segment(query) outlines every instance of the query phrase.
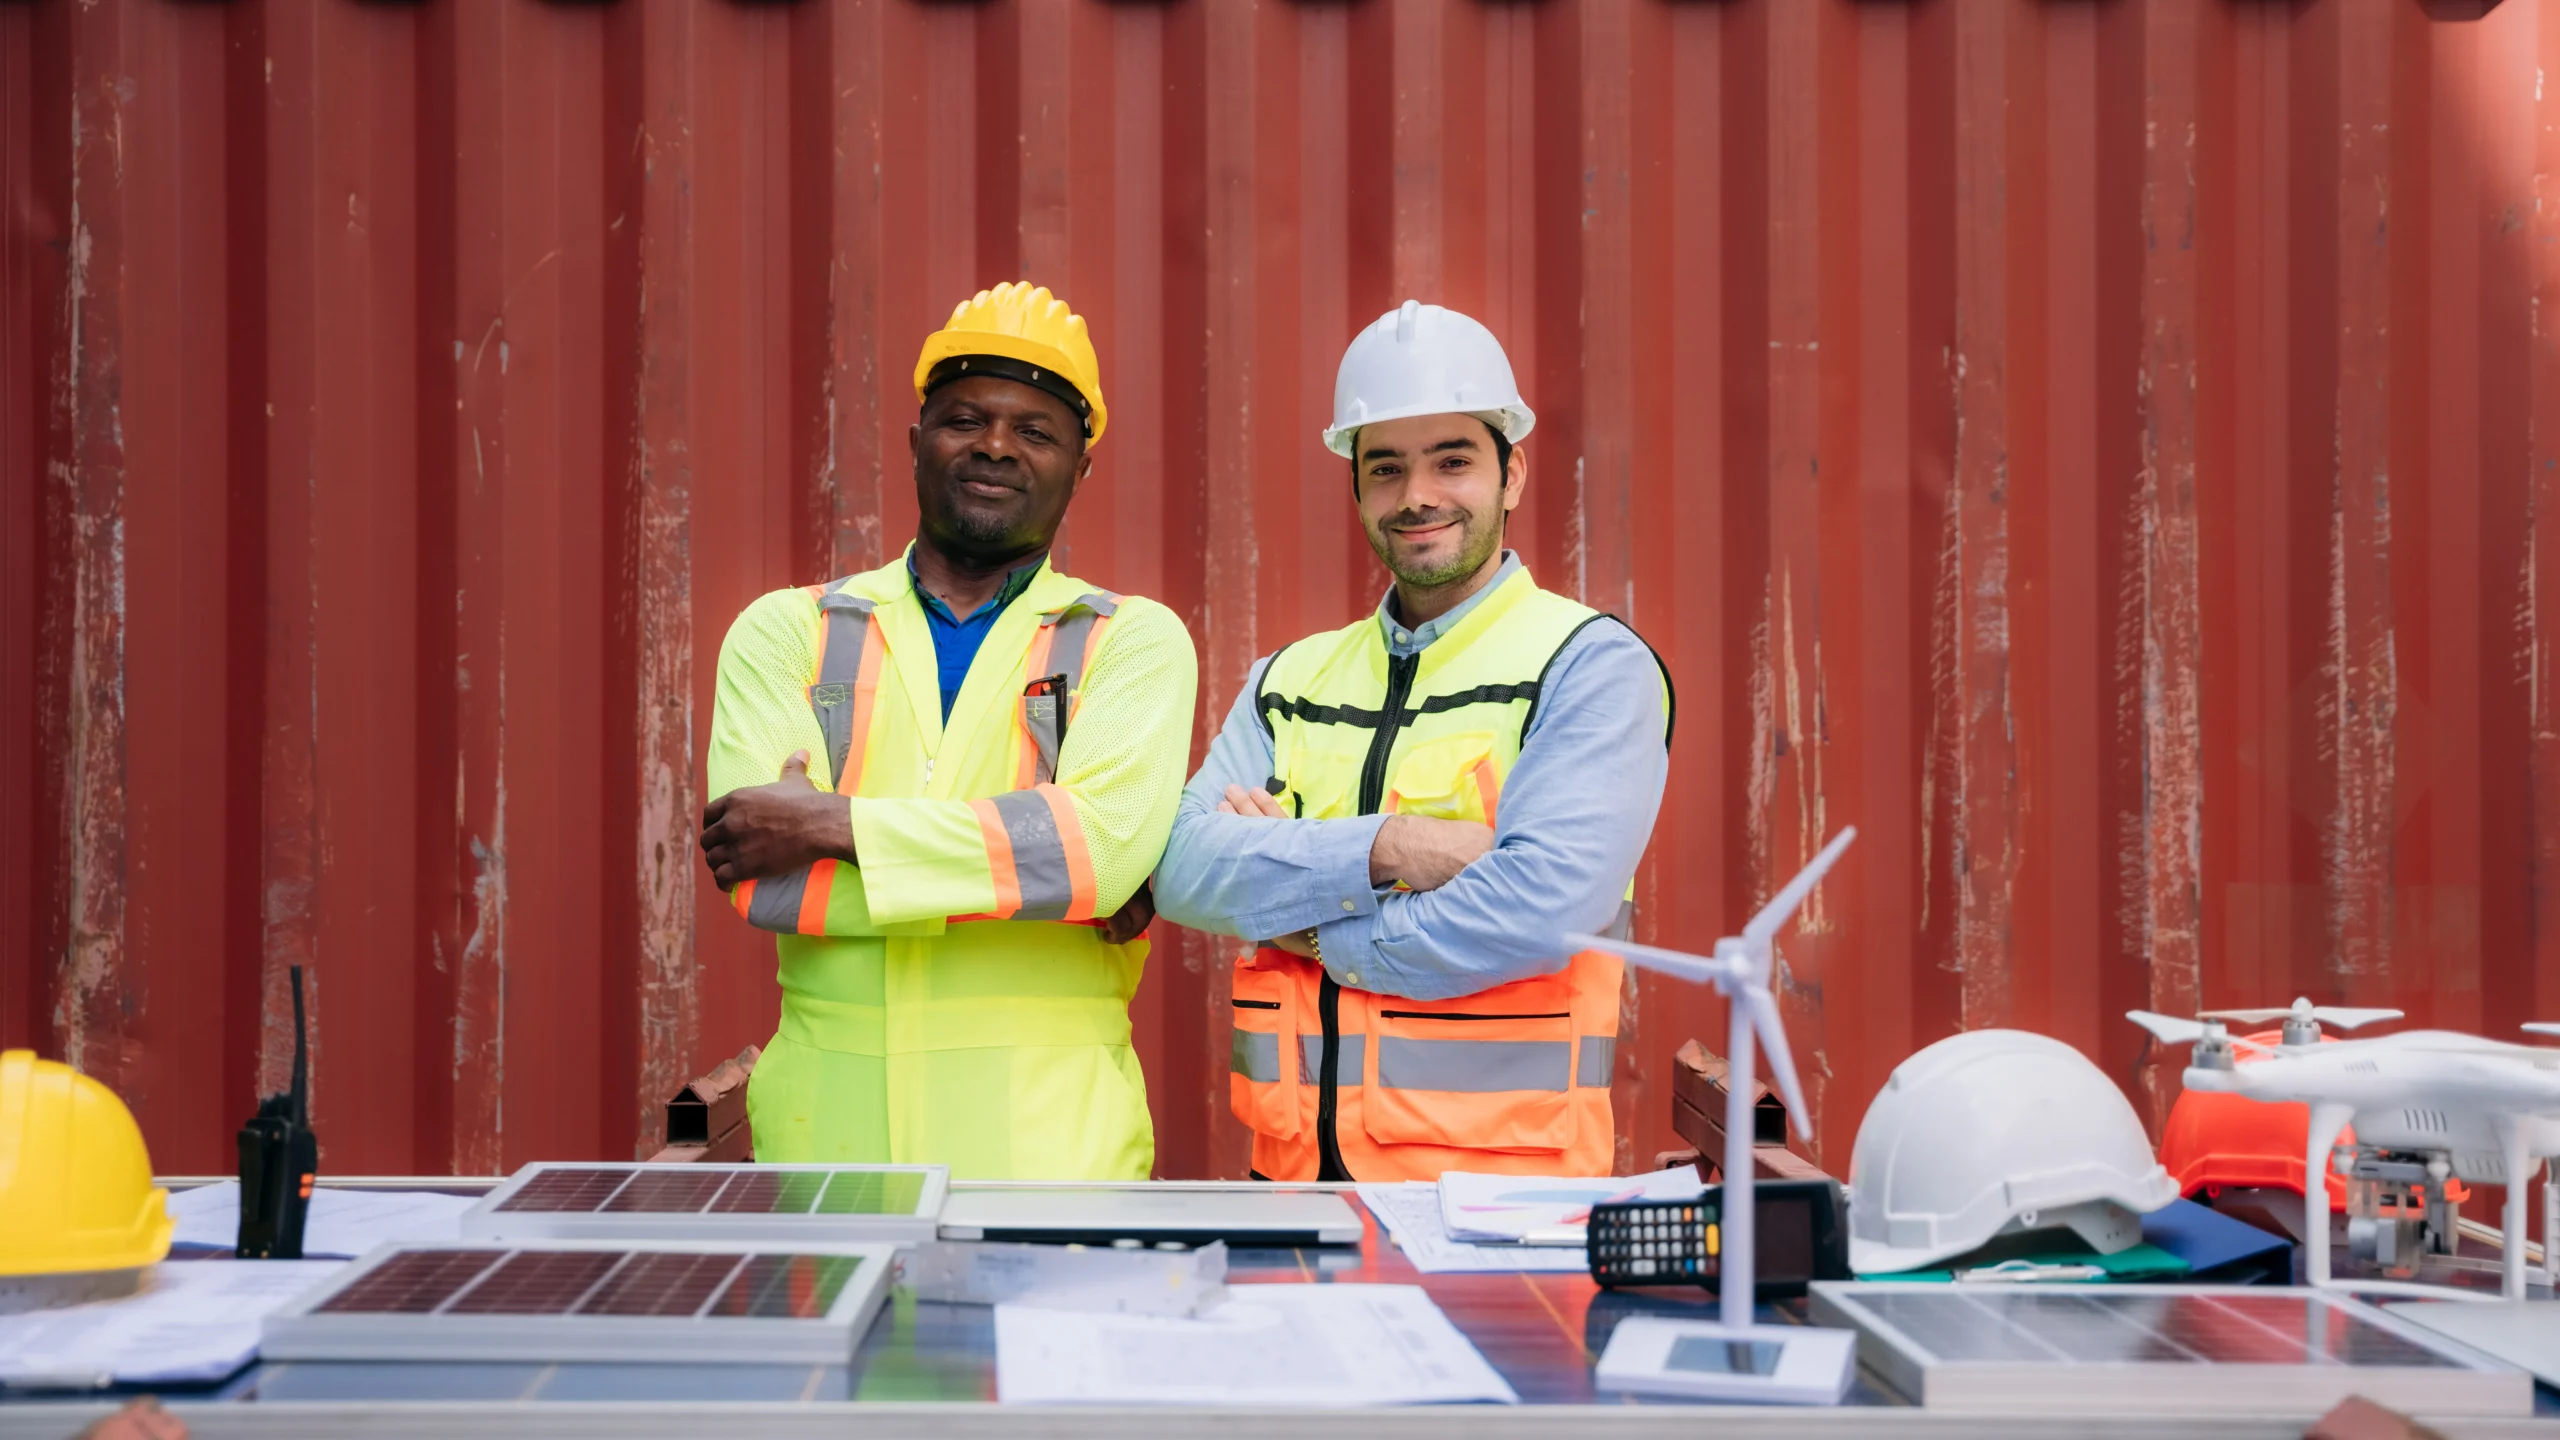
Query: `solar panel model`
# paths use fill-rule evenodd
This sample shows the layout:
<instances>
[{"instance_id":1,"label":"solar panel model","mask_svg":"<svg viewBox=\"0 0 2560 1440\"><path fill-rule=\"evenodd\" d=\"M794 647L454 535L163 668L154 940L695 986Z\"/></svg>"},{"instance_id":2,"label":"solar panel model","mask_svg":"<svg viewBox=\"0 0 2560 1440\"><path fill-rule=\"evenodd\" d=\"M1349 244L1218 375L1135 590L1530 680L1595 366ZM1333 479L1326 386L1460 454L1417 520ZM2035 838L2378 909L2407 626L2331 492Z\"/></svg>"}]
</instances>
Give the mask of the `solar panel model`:
<instances>
[{"instance_id":1,"label":"solar panel model","mask_svg":"<svg viewBox=\"0 0 2560 1440\"><path fill-rule=\"evenodd\" d=\"M1970 1413L2071 1411L2088 1416L2204 1413L2224 1416L2317 1413L2355 1394L2398 1410L2448 1415L2530 1415L2534 1404L2532 1376L2343 1295L2277 1287L1877 1282L1818 1282L1812 1285L1814 1322L1858 1330L1860 1359L1925 1408Z\"/></svg>"},{"instance_id":2,"label":"solar panel model","mask_svg":"<svg viewBox=\"0 0 2560 1440\"><path fill-rule=\"evenodd\" d=\"M268 1361L442 1361L843 1363L849 1360L884 1296L895 1248L891 1245L782 1247L666 1242L634 1247L584 1241L520 1246L460 1243L406 1243L383 1246L266 1317L260 1353Z\"/></svg>"},{"instance_id":3,"label":"solar panel model","mask_svg":"<svg viewBox=\"0 0 2560 1440\"><path fill-rule=\"evenodd\" d=\"M538 1163L526 1166L461 1217L459 1234L466 1240L526 1241L562 1239L634 1242L665 1240L831 1244L876 1242L911 1243L932 1240L948 1189L948 1171L941 1165Z\"/></svg>"}]
</instances>

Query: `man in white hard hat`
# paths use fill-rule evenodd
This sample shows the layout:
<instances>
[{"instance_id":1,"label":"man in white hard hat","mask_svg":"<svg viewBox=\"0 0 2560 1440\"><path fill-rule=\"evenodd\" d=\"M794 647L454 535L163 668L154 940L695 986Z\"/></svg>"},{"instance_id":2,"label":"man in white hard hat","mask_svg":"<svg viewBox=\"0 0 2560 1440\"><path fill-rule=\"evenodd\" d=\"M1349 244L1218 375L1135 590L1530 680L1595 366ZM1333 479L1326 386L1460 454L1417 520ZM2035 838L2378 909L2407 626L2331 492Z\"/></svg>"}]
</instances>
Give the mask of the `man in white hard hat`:
<instances>
[{"instance_id":1,"label":"man in white hard hat","mask_svg":"<svg viewBox=\"0 0 2560 1440\"><path fill-rule=\"evenodd\" d=\"M1341 363L1326 446L1349 460L1356 516L1394 582L1372 617L1294 642L1256 663L1183 801L1156 882L1157 905L1169 920L1260 942L1234 973L1230 1100L1254 1133L1254 1174L1276 1180L1430 1180L1446 1170L1597 1176L1620 1168L1609 1103L1621 979L1615 956L1564 953L1559 935L1616 928L1662 796L1672 715L1669 681L1645 643L1622 622L1538 587L1502 537L1529 479L1522 442L1535 424L1500 345L1482 325L1458 312L1408 301L1354 338Z\"/></svg>"}]
</instances>

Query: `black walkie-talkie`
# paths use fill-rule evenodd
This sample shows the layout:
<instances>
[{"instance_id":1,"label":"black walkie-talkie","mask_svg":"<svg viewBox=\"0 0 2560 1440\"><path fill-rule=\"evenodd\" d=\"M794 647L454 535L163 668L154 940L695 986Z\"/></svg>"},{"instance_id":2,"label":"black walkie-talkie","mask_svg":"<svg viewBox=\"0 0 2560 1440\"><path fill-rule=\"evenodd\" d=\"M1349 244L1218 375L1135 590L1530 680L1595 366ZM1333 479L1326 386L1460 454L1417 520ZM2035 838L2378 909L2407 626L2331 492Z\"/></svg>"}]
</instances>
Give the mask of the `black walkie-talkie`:
<instances>
[{"instance_id":1,"label":"black walkie-talkie","mask_svg":"<svg viewBox=\"0 0 2560 1440\"><path fill-rule=\"evenodd\" d=\"M306 1220L317 1168L317 1141L309 1124L306 1034L301 966L290 967L295 1023L295 1048L290 1091L263 1099L256 1115L238 1131L240 1217L235 1249L239 1258L300 1259L303 1254Z\"/></svg>"}]
</instances>

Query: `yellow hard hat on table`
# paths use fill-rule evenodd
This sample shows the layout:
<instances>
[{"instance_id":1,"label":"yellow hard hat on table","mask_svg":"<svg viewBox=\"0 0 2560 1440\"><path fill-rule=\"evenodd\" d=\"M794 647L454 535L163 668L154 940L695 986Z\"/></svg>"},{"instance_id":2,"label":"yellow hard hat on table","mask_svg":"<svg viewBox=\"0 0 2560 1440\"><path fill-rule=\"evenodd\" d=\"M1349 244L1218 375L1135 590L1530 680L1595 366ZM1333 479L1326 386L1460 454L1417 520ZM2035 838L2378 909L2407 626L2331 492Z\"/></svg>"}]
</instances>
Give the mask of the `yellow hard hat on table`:
<instances>
[{"instance_id":1,"label":"yellow hard hat on table","mask_svg":"<svg viewBox=\"0 0 2560 1440\"><path fill-rule=\"evenodd\" d=\"M914 381L919 402L940 385L966 376L991 375L1035 386L1070 404L1084 420L1087 444L1100 440L1107 421L1097 356L1083 319L1045 288L1012 281L981 292L956 307L945 327L927 338L915 369Z\"/></svg>"},{"instance_id":2,"label":"yellow hard hat on table","mask_svg":"<svg viewBox=\"0 0 2560 1440\"><path fill-rule=\"evenodd\" d=\"M137 1269L165 1258L174 1226L166 1207L166 1191L153 1185L151 1166L139 1128L124 1103L107 1086L60 1063L39 1059L31 1050L0 1051L0 1275L30 1275Z\"/></svg>"}]
</instances>

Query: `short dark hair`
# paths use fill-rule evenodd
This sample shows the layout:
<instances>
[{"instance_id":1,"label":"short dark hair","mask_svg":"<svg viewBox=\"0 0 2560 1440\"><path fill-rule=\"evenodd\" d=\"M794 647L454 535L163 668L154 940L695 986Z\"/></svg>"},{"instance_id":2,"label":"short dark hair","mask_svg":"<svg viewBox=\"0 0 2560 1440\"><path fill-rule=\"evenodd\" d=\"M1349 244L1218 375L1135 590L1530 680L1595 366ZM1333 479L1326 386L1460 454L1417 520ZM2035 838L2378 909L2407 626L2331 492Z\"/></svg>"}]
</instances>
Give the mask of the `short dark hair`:
<instances>
[{"instance_id":1,"label":"short dark hair","mask_svg":"<svg viewBox=\"0 0 2560 1440\"><path fill-rule=\"evenodd\" d=\"M1486 426L1494 443L1498 469L1503 475L1506 487L1508 464L1514 446L1501 427L1479 417L1470 416ZM1349 463L1355 498L1357 498L1358 454L1358 431L1353 432L1352 454Z\"/></svg>"}]
</instances>

